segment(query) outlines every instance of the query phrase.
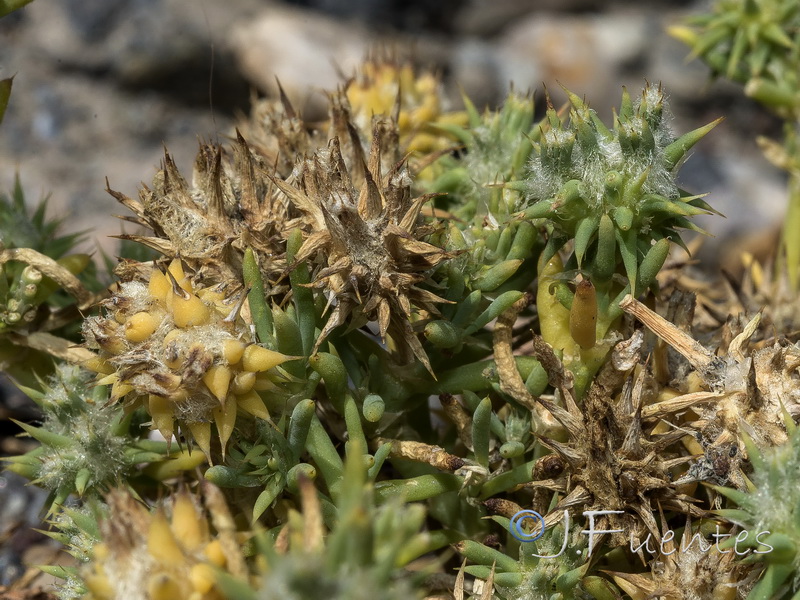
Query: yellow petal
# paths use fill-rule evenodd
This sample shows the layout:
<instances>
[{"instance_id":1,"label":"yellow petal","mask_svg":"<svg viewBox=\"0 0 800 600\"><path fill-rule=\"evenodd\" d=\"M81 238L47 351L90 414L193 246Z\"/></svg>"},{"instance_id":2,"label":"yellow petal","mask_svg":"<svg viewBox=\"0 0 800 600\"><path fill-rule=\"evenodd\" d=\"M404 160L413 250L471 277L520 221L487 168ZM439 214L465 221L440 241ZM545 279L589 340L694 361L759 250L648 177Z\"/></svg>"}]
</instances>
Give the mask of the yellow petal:
<instances>
[{"instance_id":1,"label":"yellow petal","mask_svg":"<svg viewBox=\"0 0 800 600\"><path fill-rule=\"evenodd\" d=\"M226 445L233 431L236 418L237 406L236 397L230 394L226 401L224 407L220 406L212 410L219 436L222 449L223 456L224 458Z\"/></svg>"},{"instance_id":2,"label":"yellow petal","mask_svg":"<svg viewBox=\"0 0 800 600\"><path fill-rule=\"evenodd\" d=\"M203 380L210 392L222 403L225 401L232 376L231 370L227 366L217 365L210 367L203 377Z\"/></svg>"},{"instance_id":3,"label":"yellow petal","mask_svg":"<svg viewBox=\"0 0 800 600\"><path fill-rule=\"evenodd\" d=\"M246 347L243 354L243 367L245 371L258 372L266 371L286 361L289 357L281 353L270 350L255 344Z\"/></svg>"},{"instance_id":4,"label":"yellow petal","mask_svg":"<svg viewBox=\"0 0 800 600\"><path fill-rule=\"evenodd\" d=\"M239 408L252 415L261 419L269 419L269 413L267 408L258 393L254 391L251 391L247 393L236 397L236 401Z\"/></svg>"},{"instance_id":5,"label":"yellow petal","mask_svg":"<svg viewBox=\"0 0 800 600\"><path fill-rule=\"evenodd\" d=\"M197 551L206 540L207 532L203 528L201 524L205 522L201 514L197 509L189 494L182 490L177 496L173 505L171 525L173 533L185 550L192 552Z\"/></svg>"},{"instance_id":6,"label":"yellow petal","mask_svg":"<svg viewBox=\"0 0 800 600\"><path fill-rule=\"evenodd\" d=\"M136 343L144 341L152 335L158 327L161 320L149 312L144 311L133 314L125 323L125 336L128 341Z\"/></svg>"},{"instance_id":7,"label":"yellow petal","mask_svg":"<svg viewBox=\"0 0 800 600\"><path fill-rule=\"evenodd\" d=\"M169 524L161 508L154 513L148 532L148 550L151 556L158 561L167 565L179 565L185 561L184 555L171 531Z\"/></svg>"}]
</instances>

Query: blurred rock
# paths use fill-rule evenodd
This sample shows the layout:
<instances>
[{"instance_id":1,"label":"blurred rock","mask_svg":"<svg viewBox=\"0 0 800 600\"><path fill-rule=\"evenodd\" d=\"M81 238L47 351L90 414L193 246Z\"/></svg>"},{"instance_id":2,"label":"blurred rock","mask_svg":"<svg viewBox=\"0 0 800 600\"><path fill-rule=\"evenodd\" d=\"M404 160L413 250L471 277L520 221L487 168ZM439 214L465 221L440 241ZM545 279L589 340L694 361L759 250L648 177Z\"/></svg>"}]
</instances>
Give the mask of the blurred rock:
<instances>
[{"instance_id":1,"label":"blurred rock","mask_svg":"<svg viewBox=\"0 0 800 600\"><path fill-rule=\"evenodd\" d=\"M289 4L311 8L325 13L338 19L361 20L373 26L381 26L414 33L429 32L452 32L457 22L457 16L465 3L460 0L440 0L433 2L426 0L289 0Z\"/></svg>"},{"instance_id":2,"label":"blurred rock","mask_svg":"<svg viewBox=\"0 0 800 600\"><path fill-rule=\"evenodd\" d=\"M443 69L447 67L452 50L446 39L436 35L411 36L398 32L372 30L355 21L337 21L308 10L276 7L263 12L253 21L240 24L231 31L231 41L241 72L260 92L273 96L278 95L277 84L278 80L294 106L300 109L307 120L325 119L327 115L327 101L323 90L331 90L342 84L347 77L352 76L370 49L381 46L397 49L398 55L411 57L415 62L429 68Z\"/></svg>"},{"instance_id":3,"label":"blurred rock","mask_svg":"<svg viewBox=\"0 0 800 600\"><path fill-rule=\"evenodd\" d=\"M496 106L498 102L502 101L502 92L507 86L509 82L501 79L503 71L499 63L499 59L493 44L475 37L469 37L460 41L455 49L451 63L452 82L462 89L477 107ZM450 93L454 96L458 92L457 88Z\"/></svg>"},{"instance_id":4,"label":"blurred rock","mask_svg":"<svg viewBox=\"0 0 800 600\"><path fill-rule=\"evenodd\" d=\"M320 90L335 88L341 81L340 73L351 73L364 57L371 40L365 28L357 23L334 21L311 11L289 8L276 8L261 13L254 21L239 24L231 33L231 40L242 74L263 93L277 95L276 78L280 82L294 106L301 108L305 117L313 120L325 116L325 97Z\"/></svg>"},{"instance_id":5,"label":"blurred rock","mask_svg":"<svg viewBox=\"0 0 800 600\"><path fill-rule=\"evenodd\" d=\"M618 102L620 86L637 67L641 68L643 59L646 55L646 46L656 25L653 17L644 12L627 10L624 17L625 25L620 27L621 15L615 13L581 16L546 14L534 14L522 19L505 30L497 45L497 63L500 70L499 76L503 82L513 81L519 89L539 87L543 82L552 89L560 84L581 95L586 94L601 113Z\"/></svg>"},{"instance_id":6,"label":"blurred rock","mask_svg":"<svg viewBox=\"0 0 800 600\"><path fill-rule=\"evenodd\" d=\"M458 15L456 19L457 31L462 34L474 36L495 36L519 20L534 14L544 14L556 12L566 13L601 8L604 3L600 0L470 0Z\"/></svg>"},{"instance_id":7,"label":"blurred rock","mask_svg":"<svg viewBox=\"0 0 800 600\"><path fill-rule=\"evenodd\" d=\"M30 486L27 480L13 473L5 472L0 475L0 538L3 542L0 546L0 585L8 585L20 577L25 570L21 558L26 549L36 542L42 541L45 537L40 533L33 531L31 527L42 527L39 515L48 492L34 486Z\"/></svg>"},{"instance_id":8,"label":"blurred rock","mask_svg":"<svg viewBox=\"0 0 800 600\"><path fill-rule=\"evenodd\" d=\"M248 98L248 88L236 72L228 42L228 31L233 23L250 17L266 3L255 0L234 0L223 7L217 2L198 3L192 0L68 0L61 3L34 3L25 13L30 22L27 26L40 39L36 49L63 68L115 79L118 85L134 89L157 89L176 97L182 103L207 105L210 88L217 103L234 108L245 108ZM212 60L215 73L211 72Z\"/></svg>"},{"instance_id":9,"label":"blurred rock","mask_svg":"<svg viewBox=\"0 0 800 600\"><path fill-rule=\"evenodd\" d=\"M34 205L42 196L51 195L50 210L54 216L70 215L68 230L90 230L89 248L95 248L95 239L113 256L117 242L107 237L121 232L122 223L110 215L126 212L104 192L106 176L113 188L134 196L140 181L150 182L166 145L182 169L190 169L199 139L217 139L229 131L234 111L249 109L250 87L235 67L228 32L233 23L248 20L255 11L268 5L264 0L231 0L225 3L184 0L69 0L62 3L35 2L23 9L5 33L8 43L0 44L0 63L4 73L17 73L8 110L0 134L0 188L11 189L16 164L29 202Z\"/></svg>"}]
</instances>

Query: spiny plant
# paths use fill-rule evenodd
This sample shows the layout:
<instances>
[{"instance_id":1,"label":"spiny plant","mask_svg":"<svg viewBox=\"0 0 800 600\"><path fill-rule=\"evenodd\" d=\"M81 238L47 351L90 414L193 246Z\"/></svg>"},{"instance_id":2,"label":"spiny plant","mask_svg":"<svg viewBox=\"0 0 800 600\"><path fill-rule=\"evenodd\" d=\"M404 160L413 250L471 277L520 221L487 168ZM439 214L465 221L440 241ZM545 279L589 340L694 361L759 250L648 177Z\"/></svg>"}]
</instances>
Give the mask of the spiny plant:
<instances>
[{"instance_id":1,"label":"spiny plant","mask_svg":"<svg viewBox=\"0 0 800 600\"><path fill-rule=\"evenodd\" d=\"M19 423L27 434L39 441L42 445L24 455L2 459L10 464L7 469L27 477L50 492L46 505L49 513L55 513L71 494L97 497L112 487L122 485L136 477L136 466L166 459L166 444L143 439L132 414L127 417L119 410L107 407L108 388L100 385L90 390L91 372L66 364L60 364L41 392L31 389L24 389L45 415L40 427Z\"/></svg>"},{"instance_id":2,"label":"spiny plant","mask_svg":"<svg viewBox=\"0 0 800 600\"><path fill-rule=\"evenodd\" d=\"M718 510L719 514L742 528L736 537L728 540L725 547L738 546L738 555L748 554L765 565L764 575L748 595L748 600L795 598L800 587L800 551L798 547L800 516L798 510L797 489L793 484L800 469L800 434L791 420L786 419L791 435L787 443L777 448L762 451L749 439L745 438L748 456L753 466L752 483L748 492L719 487L714 488L734 503L737 507Z\"/></svg>"},{"instance_id":3,"label":"spiny plant","mask_svg":"<svg viewBox=\"0 0 800 600\"><path fill-rule=\"evenodd\" d=\"M442 249L422 240L431 230L420 222L420 212L428 196L412 197L410 186L411 180L401 161L385 176L381 173L381 158L386 132L395 129L376 122L368 162L354 165L360 172L361 187L356 187L341 154L337 137L333 139L328 151L298 165L302 187L298 189L276 181L278 185L302 213L308 233L295 258L296 262L320 258L324 267L316 272L312 286L324 290L338 302L316 341L315 350L333 330L349 320L356 326L367 321L377 321L381 338L386 341L388 333L397 346L404 362L408 362L412 354L430 370L429 361L412 327L412 306L419 313L438 315L435 304L445 300L418 285L430 277L428 273L448 256Z\"/></svg>"},{"instance_id":4,"label":"spiny plant","mask_svg":"<svg viewBox=\"0 0 800 600\"><path fill-rule=\"evenodd\" d=\"M20 181L17 176L12 194L0 194L0 367L28 385L35 384L35 373L43 377L52 370L47 354L66 359L78 360L88 358L78 350L71 347L78 338L75 325L80 316L79 310L86 310L97 298L91 290L93 266L89 254L73 252L74 247L83 238L81 234L60 235L61 220L47 217L47 199L42 200L32 213L28 210Z\"/></svg>"},{"instance_id":5,"label":"spiny plant","mask_svg":"<svg viewBox=\"0 0 800 600\"><path fill-rule=\"evenodd\" d=\"M636 102L624 90L619 112L615 113L613 127L609 129L592 109L574 93L568 92L570 107L568 124L564 124L552 105L547 112L549 127L536 143L526 176L510 185L525 192L529 206L521 214L526 219L545 219L549 238L539 260L538 306L544 339L563 354L568 368L574 371L579 398L606 355L621 313L619 302L626 293L640 294L652 286L669 253L670 241L683 245L679 229L702 231L688 217L713 211L700 197L683 192L675 182L677 172L689 149L714 127L717 121L676 138L669 128L669 110L661 87L647 85ZM570 256L564 264L557 251L570 242Z\"/></svg>"},{"instance_id":6,"label":"spiny plant","mask_svg":"<svg viewBox=\"0 0 800 600\"><path fill-rule=\"evenodd\" d=\"M425 517L425 510L420 504L404 505L400 496L376 507L374 485L368 482L368 469L361 457L362 448L355 441L345 463L340 494L331 502L319 498L311 481L303 475L299 476L296 485L300 498L300 511L289 509L286 523L280 527L273 541L268 533L256 535L258 575L249 579L226 576L221 581L221 586L227 597L248 600L263 598L285 598L291 600L303 600L321 596L342 600L380 598L390 599L421 598L423 573L413 573L402 569L427 546L426 533L421 531Z\"/></svg>"},{"instance_id":7,"label":"spiny plant","mask_svg":"<svg viewBox=\"0 0 800 600\"><path fill-rule=\"evenodd\" d=\"M490 545L469 540L459 542L454 548L473 565L463 566L461 571L493 583L499 594L491 596L501 599L528 600L565 600L591 598L598 600L608 600L618 597L609 582L597 576L587 574L593 560L587 553L587 541L576 527L569 527L568 520L545 529L543 520L535 526L539 531L523 532L515 544L519 558L515 559ZM495 515L491 519L510 531L515 525L507 516ZM498 504L494 508L507 511L508 507ZM498 539L492 538L488 543L496 543ZM516 510L520 507L516 506L510 510Z\"/></svg>"},{"instance_id":8,"label":"spiny plant","mask_svg":"<svg viewBox=\"0 0 800 600\"><path fill-rule=\"evenodd\" d=\"M80 568L79 577L83 580L85 591L80 597L93 600L114 600L122 597L137 600L213 600L223 597L217 583L217 570L224 567L232 575L246 576L246 567L234 521L221 494L210 483L203 486L202 502L183 488L172 495L169 501L151 511L126 492L114 489L107 497L107 508L101 512L98 541L92 547L89 560Z\"/></svg>"},{"instance_id":9,"label":"spiny plant","mask_svg":"<svg viewBox=\"0 0 800 600\"><path fill-rule=\"evenodd\" d=\"M100 350L99 355L87 364L102 376L97 383L111 385L111 401L125 399L128 406L145 404L153 425L167 440L172 440L177 420L211 461L211 422L215 423L223 457L239 410L262 419L269 419L269 411L257 390L280 390L269 378L281 379L275 369L290 357L253 342L251 332L241 320L239 312L247 297L241 289L235 296L227 296L225 284L195 290L179 259L174 259L165 272L153 268L147 283L135 280L120 283L117 294L102 303L108 316L89 317L84 323L84 333L89 347Z\"/></svg>"},{"instance_id":10,"label":"spiny plant","mask_svg":"<svg viewBox=\"0 0 800 600\"><path fill-rule=\"evenodd\" d=\"M664 544L662 553L651 562L649 572L637 573L606 572L612 575L615 583L633 600L645 600L649 598L662 597L677 600L733 600L744 597L752 587L761 570L757 565L743 563L734 551L726 551L721 543L718 548L713 547L719 539L711 536L718 535L725 537L732 534L721 533L720 524L706 519L696 530L692 530L691 521L687 521L686 527L673 532L673 537ZM664 530L662 539L667 537L670 530Z\"/></svg>"},{"instance_id":11,"label":"spiny plant","mask_svg":"<svg viewBox=\"0 0 800 600\"><path fill-rule=\"evenodd\" d=\"M788 277L791 288L795 293L800 286L800 237L796 234L800 227L800 182L798 176L800 161L800 143L798 139L798 123L800 119L800 81L797 76L800 66L800 44L797 37L797 31L800 24L800 4L793 0L720 0L711 6L710 12L689 17L684 24L670 27L670 33L691 48L691 56L702 59L711 69L713 77L722 76L744 85L744 93L759 102L784 120L784 137L781 144L763 137L758 140L768 160L789 173L788 193L789 201L782 231L782 257L775 265L781 277Z\"/></svg>"},{"instance_id":12,"label":"spiny plant","mask_svg":"<svg viewBox=\"0 0 800 600\"><path fill-rule=\"evenodd\" d=\"M125 235L161 253L155 260L123 260L99 314L83 317L83 364L97 374L93 382L83 374L65 409L28 430L44 444L11 465L45 481L56 468L40 473L38 456L57 455L67 430L78 445L84 428L91 445L105 440L131 460L88 484L82 470L63 464L59 495L75 490L94 497L117 481L142 501L111 491L98 514L54 507L55 537L93 545L74 535L75 521L86 521L96 549L84 566L69 573L69 589L96 598L257 598L318 596L373 597L421 596L435 589L506 598L619 598L618 573L642 575L640 590L656 589L628 539L668 541L664 526L706 517L718 495L697 482L746 486L747 465L738 438L756 430L765 446L781 444L787 428L774 423L781 396L797 377L794 349L749 347L759 323L732 322L717 345L663 335L690 363L686 364L623 317L625 312L654 328L635 296L659 294L656 279L673 241L709 206L674 183L681 160L714 123L679 137L670 132L664 91L649 85L637 101L626 93L610 127L574 93L564 114L551 107L537 123L532 97L511 92L502 108L480 113L465 99L467 120L432 108L428 76L372 66L331 96L328 122L307 124L285 98L260 102L229 146L202 145L189 182L169 157L136 199L111 191L150 232ZM547 550L561 533L571 547L562 561L539 560L509 532L512 516L529 506L543 513L548 532L537 548ZM621 530L598 541L591 561L585 556L582 531L552 529L565 511L612 510L597 526ZM211 525L186 491L176 492L175 481L202 490ZM409 573L413 562L421 559L434 573L425 579ZM396 85L399 91L385 97L370 86ZM450 547L472 562L460 570Z\"/></svg>"},{"instance_id":13,"label":"spiny plant","mask_svg":"<svg viewBox=\"0 0 800 600\"><path fill-rule=\"evenodd\" d=\"M419 157L453 146L453 139L445 134L448 125L461 125L467 120L464 112L447 110L447 100L442 91L440 78L432 72L415 70L411 62L384 50L376 49L362 63L355 74L344 85L344 94L351 111L353 123L366 140L371 136L373 117L377 115L392 115L397 122L400 148L403 153L411 153Z\"/></svg>"}]
</instances>

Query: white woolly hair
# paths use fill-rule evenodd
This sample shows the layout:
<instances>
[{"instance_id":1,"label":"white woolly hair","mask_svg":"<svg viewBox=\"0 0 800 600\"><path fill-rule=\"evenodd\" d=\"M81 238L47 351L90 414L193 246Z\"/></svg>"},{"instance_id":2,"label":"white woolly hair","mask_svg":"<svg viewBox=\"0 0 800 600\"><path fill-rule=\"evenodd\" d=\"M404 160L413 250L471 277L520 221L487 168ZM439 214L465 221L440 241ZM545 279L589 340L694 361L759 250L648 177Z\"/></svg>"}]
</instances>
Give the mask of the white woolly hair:
<instances>
[{"instance_id":1,"label":"white woolly hair","mask_svg":"<svg viewBox=\"0 0 800 600\"><path fill-rule=\"evenodd\" d=\"M630 133L640 131L647 124L651 127L656 147L651 153L643 151L633 160L624 154L617 138L607 139L597 131L597 147L583 148L577 138L572 148L570 165L558 171L543 164L540 153L535 153L529 164L528 177L528 186L530 201L537 201L554 197L568 180L577 179L583 182L587 203L594 207L600 206L604 201L606 176L609 171L617 170L627 179L637 178L647 171L647 176L643 188L643 194L657 194L673 199L679 197L679 191L674 181L673 173L666 167L663 152L664 148L675 139L669 125L671 118L665 96L657 86L647 86L634 108L637 114L621 126ZM563 145L575 136L572 131L555 129L545 132L541 144L546 145ZM662 115L657 119L648 119L647 111L642 107L653 106L661 104Z\"/></svg>"}]
</instances>

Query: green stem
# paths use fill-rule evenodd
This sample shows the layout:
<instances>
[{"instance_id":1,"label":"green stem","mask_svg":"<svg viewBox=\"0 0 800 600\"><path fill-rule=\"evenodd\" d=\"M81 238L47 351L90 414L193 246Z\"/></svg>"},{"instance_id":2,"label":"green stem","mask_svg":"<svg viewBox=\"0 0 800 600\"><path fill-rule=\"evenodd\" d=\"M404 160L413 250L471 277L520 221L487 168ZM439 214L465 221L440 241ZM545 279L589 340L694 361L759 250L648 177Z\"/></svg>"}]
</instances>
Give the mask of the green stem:
<instances>
[{"instance_id":1,"label":"green stem","mask_svg":"<svg viewBox=\"0 0 800 600\"><path fill-rule=\"evenodd\" d=\"M479 496L482 501L518 485L530 482L532 479L532 471L536 461L530 461L512 469L502 474L487 481L482 487Z\"/></svg>"},{"instance_id":2,"label":"green stem","mask_svg":"<svg viewBox=\"0 0 800 600\"><path fill-rule=\"evenodd\" d=\"M800 283L800 174L792 172L789 179L788 190L789 196L787 212L782 231L782 244L785 252L786 270L792 290L798 291Z\"/></svg>"},{"instance_id":3,"label":"green stem","mask_svg":"<svg viewBox=\"0 0 800 600\"><path fill-rule=\"evenodd\" d=\"M453 474L439 473L425 475L403 480L389 480L375 483L375 496L377 504L381 504L396 496L402 496L406 502L412 502L426 500L440 495L446 492L457 491L461 486L463 479Z\"/></svg>"}]
</instances>

